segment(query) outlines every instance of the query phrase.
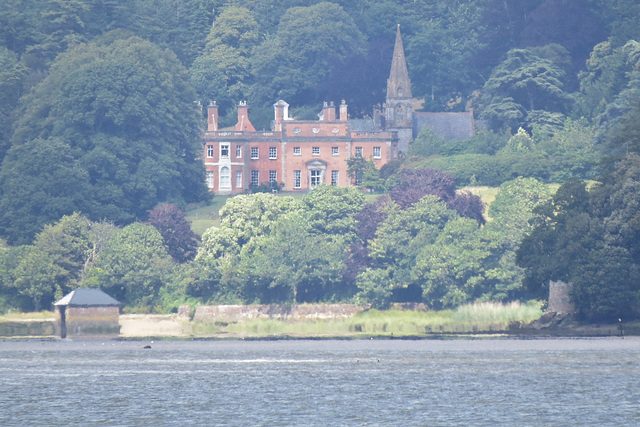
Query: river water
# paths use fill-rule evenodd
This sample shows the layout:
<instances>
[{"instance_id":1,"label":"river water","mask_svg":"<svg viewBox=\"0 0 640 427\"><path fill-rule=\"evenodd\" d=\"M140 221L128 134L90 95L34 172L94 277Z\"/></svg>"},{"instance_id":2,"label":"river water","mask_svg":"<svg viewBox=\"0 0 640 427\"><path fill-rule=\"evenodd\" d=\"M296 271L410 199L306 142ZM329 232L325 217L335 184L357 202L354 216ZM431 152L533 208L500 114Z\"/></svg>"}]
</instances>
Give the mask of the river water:
<instances>
[{"instance_id":1,"label":"river water","mask_svg":"<svg viewBox=\"0 0 640 427\"><path fill-rule=\"evenodd\" d=\"M640 338L528 340L504 339L473 340L253 341L182 341L58 340L0 341L0 426L86 425L165 426L173 425L260 426L344 426L353 425L496 426L635 426L640 425Z\"/></svg>"}]
</instances>

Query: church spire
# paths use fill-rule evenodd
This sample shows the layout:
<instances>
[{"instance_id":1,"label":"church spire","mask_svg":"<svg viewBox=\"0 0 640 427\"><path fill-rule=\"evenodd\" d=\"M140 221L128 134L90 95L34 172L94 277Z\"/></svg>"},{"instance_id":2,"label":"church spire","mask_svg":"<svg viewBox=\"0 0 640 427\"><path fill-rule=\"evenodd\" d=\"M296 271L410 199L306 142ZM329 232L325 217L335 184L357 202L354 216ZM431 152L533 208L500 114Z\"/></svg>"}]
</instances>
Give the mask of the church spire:
<instances>
[{"instance_id":1,"label":"church spire","mask_svg":"<svg viewBox=\"0 0 640 427\"><path fill-rule=\"evenodd\" d=\"M398 24L390 74L387 83L387 99L396 98L411 98L411 83L409 78L400 29L400 24Z\"/></svg>"}]
</instances>

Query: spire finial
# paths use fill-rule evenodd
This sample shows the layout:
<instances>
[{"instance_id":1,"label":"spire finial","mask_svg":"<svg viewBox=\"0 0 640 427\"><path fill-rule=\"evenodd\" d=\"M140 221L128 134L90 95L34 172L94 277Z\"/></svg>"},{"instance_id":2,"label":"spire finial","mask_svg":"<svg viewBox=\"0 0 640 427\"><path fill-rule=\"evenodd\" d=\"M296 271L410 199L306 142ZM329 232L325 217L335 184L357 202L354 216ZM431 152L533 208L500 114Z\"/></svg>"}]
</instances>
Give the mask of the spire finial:
<instances>
[{"instance_id":1,"label":"spire finial","mask_svg":"<svg viewBox=\"0 0 640 427\"><path fill-rule=\"evenodd\" d=\"M397 24L397 31L393 54L390 73L387 83L387 98L411 98L411 84L408 73L401 34L400 31L400 24Z\"/></svg>"}]
</instances>

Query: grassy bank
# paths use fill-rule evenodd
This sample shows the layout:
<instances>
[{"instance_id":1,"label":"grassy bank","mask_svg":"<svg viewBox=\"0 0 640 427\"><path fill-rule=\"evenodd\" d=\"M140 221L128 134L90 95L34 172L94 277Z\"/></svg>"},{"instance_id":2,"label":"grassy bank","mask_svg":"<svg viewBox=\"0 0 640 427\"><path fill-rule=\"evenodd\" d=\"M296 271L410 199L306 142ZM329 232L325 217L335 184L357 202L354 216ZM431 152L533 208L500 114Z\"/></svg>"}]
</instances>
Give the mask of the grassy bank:
<instances>
[{"instance_id":1,"label":"grassy bank","mask_svg":"<svg viewBox=\"0 0 640 427\"><path fill-rule=\"evenodd\" d=\"M251 337L288 336L300 337L345 336L357 337L362 336L422 336L432 334L505 332L511 323L516 322L528 323L540 317L542 313L539 303L521 304L517 302L505 305L497 303L478 303L461 307L456 310L434 311L413 311L391 310L382 311L370 310L362 312L351 318L335 320L322 320L306 321L302 320L290 321L271 319L252 319L235 323L218 322L210 324L194 322L192 332L194 336L223 335Z\"/></svg>"}]
</instances>

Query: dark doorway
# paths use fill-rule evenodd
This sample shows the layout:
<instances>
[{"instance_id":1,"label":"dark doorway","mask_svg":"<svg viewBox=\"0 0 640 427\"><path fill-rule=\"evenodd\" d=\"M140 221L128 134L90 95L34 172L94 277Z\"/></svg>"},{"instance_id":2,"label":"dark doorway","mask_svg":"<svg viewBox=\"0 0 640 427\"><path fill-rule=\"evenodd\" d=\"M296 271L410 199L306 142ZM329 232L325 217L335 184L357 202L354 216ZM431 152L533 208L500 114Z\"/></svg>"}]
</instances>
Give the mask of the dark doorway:
<instances>
[{"instance_id":1,"label":"dark doorway","mask_svg":"<svg viewBox=\"0 0 640 427\"><path fill-rule=\"evenodd\" d=\"M66 306L59 306L60 314L60 337L64 339L64 337L65 339L67 334L66 319Z\"/></svg>"}]
</instances>

